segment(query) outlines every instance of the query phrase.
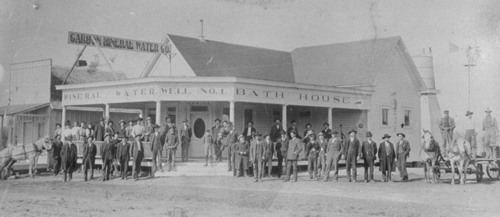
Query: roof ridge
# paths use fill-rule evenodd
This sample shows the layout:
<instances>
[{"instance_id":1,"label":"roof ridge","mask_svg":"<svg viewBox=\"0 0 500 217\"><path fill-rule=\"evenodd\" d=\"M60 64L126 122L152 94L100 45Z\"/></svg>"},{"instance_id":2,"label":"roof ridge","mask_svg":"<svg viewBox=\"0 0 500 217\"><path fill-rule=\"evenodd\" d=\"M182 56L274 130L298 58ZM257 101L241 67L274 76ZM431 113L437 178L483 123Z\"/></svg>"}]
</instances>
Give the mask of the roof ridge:
<instances>
[{"instance_id":1,"label":"roof ridge","mask_svg":"<svg viewBox=\"0 0 500 217\"><path fill-rule=\"evenodd\" d=\"M338 42L326 44L315 45L298 47L293 50L308 48L314 48L327 46L340 45L356 44L373 41L381 40L385 41L392 40L396 40L396 42L402 39L401 36L392 36L388 37L376 38L353 41Z\"/></svg>"}]
</instances>

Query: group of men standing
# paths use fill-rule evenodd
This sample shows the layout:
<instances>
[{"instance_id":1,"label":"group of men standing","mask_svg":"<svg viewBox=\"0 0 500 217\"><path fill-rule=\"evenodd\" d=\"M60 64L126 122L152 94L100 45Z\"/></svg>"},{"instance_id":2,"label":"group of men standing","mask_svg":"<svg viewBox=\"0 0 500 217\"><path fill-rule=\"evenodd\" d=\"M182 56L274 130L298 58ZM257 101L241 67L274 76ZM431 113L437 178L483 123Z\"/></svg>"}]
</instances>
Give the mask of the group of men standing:
<instances>
[{"instance_id":1,"label":"group of men standing","mask_svg":"<svg viewBox=\"0 0 500 217\"><path fill-rule=\"evenodd\" d=\"M334 170L333 180L338 181L339 161L346 160L347 180L351 182L356 182L356 167L359 160L364 159L364 182L374 182L373 175L375 162L378 156L380 163L380 170L383 175L383 181L392 182L391 173L398 167L402 181L409 181L406 166L406 161L411 150L409 142L405 139L406 135L402 133L397 134L399 139L395 146L388 140L392 137L386 133L381 139L385 140L378 146L372 139L372 132L367 132L365 141L361 142L357 139L355 130L350 130L348 138L340 138L337 131L332 132L327 122L320 134L315 134L310 124L306 124L306 130L301 138L297 131L296 122L292 120L292 125L286 131L282 128L280 119L276 119L268 134L263 136L255 130L251 121L247 125L241 134L235 131L232 122L224 121L220 126L220 120L216 119L214 128L206 133L206 137L210 136L212 143L207 143L207 161L212 156L209 150L216 149L219 143L222 151L215 153L215 159L220 159L218 154L227 148L228 171L232 171L235 177L250 176L249 167L253 167L253 175L256 182L266 176L271 177L272 173L272 160L277 159L276 176L280 179L282 175L286 175L284 181L289 182L293 174L293 181L297 181L297 167L300 154L304 151L308 164L308 170L310 178L326 181L330 178L330 171ZM281 170L285 162L285 171Z\"/></svg>"}]
</instances>

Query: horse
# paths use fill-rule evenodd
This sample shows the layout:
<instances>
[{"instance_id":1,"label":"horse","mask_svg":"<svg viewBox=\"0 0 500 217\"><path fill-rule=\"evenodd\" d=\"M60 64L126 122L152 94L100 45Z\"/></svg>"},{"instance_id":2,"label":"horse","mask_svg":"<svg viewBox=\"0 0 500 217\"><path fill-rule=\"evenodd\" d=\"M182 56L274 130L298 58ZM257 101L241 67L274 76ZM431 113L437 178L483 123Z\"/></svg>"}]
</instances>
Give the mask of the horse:
<instances>
[{"instance_id":1,"label":"horse","mask_svg":"<svg viewBox=\"0 0 500 217\"><path fill-rule=\"evenodd\" d=\"M427 130L423 130L422 140L422 144L420 154L421 159L424 164L424 172L426 181L430 183L437 183L439 178L439 166L437 163L439 155L439 145L433 137L431 132ZM431 177L431 172L432 174L432 180Z\"/></svg>"},{"instance_id":2,"label":"horse","mask_svg":"<svg viewBox=\"0 0 500 217\"><path fill-rule=\"evenodd\" d=\"M52 148L52 144L51 140L47 137L38 140L30 144L25 144L13 146L8 147L0 151L0 172L1 178L6 179L9 177L9 172L13 172L12 165L19 160L29 160L29 173L30 177L34 178L34 172L37 167L38 163L38 159L43 149L49 150Z\"/></svg>"},{"instance_id":3,"label":"horse","mask_svg":"<svg viewBox=\"0 0 500 217\"><path fill-rule=\"evenodd\" d=\"M449 160L452 168L452 179L451 184L454 185L455 181L454 174L455 176L455 165L458 167L459 177L461 185L465 184L466 176L466 170L468 166L470 157L474 153L471 153L471 144L466 140L459 134L455 132L453 138L450 149L444 158L445 160Z\"/></svg>"}]
</instances>

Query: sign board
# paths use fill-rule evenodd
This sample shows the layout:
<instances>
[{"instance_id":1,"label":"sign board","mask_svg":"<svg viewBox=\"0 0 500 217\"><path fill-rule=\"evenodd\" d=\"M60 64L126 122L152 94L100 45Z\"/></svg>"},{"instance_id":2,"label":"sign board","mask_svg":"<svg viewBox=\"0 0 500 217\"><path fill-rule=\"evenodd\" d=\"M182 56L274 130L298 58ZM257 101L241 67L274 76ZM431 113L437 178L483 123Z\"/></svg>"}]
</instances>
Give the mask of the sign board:
<instances>
[{"instance_id":1,"label":"sign board","mask_svg":"<svg viewBox=\"0 0 500 217\"><path fill-rule=\"evenodd\" d=\"M148 53L161 53L166 54L170 53L170 45L166 44L134 40L107 36L97 35L84 33L72 32L68 32L68 44L84 45L96 47L115 49L122 50L141 52Z\"/></svg>"}]
</instances>

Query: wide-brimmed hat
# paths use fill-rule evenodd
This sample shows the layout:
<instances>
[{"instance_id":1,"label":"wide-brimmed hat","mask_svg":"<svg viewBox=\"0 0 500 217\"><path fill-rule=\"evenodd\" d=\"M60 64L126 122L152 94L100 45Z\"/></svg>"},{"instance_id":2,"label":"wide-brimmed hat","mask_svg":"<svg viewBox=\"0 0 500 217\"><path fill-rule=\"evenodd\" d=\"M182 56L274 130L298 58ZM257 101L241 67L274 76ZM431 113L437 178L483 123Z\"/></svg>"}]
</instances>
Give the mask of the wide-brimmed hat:
<instances>
[{"instance_id":1,"label":"wide-brimmed hat","mask_svg":"<svg viewBox=\"0 0 500 217\"><path fill-rule=\"evenodd\" d=\"M146 119L147 120L151 120L151 117L148 116Z\"/></svg>"},{"instance_id":2,"label":"wide-brimmed hat","mask_svg":"<svg viewBox=\"0 0 500 217\"><path fill-rule=\"evenodd\" d=\"M366 132L366 137L372 137L373 136L371 132L369 131Z\"/></svg>"},{"instance_id":3,"label":"wide-brimmed hat","mask_svg":"<svg viewBox=\"0 0 500 217\"><path fill-rule=\"evenodd\" d=\"M105 119L106 118L102 117L101 116L100 121L105 121Z\"/></svg>"},{"instance_id":4,"label":"wide-brimmed hat","mask_svg":"<svg viewBox=\"0 0 500 217\"><path fill-rule=\"evenodd\" d=\"M137 136L136 134L134 138L141 137L142 137L142 134L137 134Z\"/></svg>"},{"instance_id":5,"label":"wide-brimmed hat","mask_svg":"<svg viewBox=\"0 0 500 217\"><path fill-rule=\"evenodd\" d=\"M315 137L316 137L316 134L315 133L311 133L311 135L310 133L308 137L312 137L310 136Z\"/></svg>"},{"instance_id":6,"label":"wide-brimmed hat","mask_svg":"<svg viewBox=\"0 0 500 217\"><path fill-rule=\"evenodd\" d=\"M356 134L357 134L357 131L354 129L351 130L347 133L350 134L353 132Z\"/></svg>"},{"instance_id":7,"label":"wide-brimmed hat","mask_svg":"<svg viewBox=\"0 0 500 217\"><path fill-rule=\"evenodd\" d=\"M321 131L318 135L318 137L321 136L325 137L323 136L325 136Z\"/></svg>"},{"instance_id":8,"label":"wide-brimmed hat","mask_svg":"<svg viewBox=\"0 0 500 217\"><path fill-rule=\"evenodd\" d=\"M239 135L238 138L239 141L241 139L239 138L244 138L244 136L243 135Z\"/></svg>"},{"instance_id":9,"label":"wide-brimmed hat","mask_svg":"<svg viewBox=\"0 0 500 217\"><path fill-rule=\"evenodd\" d=\"M185 119L181 122L186 123L189 121L186 119Z\"/></svg>"},{"instance_id":10,"label":"wide-brimmed hat","mask_svg":"<svg viewBox=\"0 0 500 217\"><path fill-rule=\"evenodd\" d=\"M292 133L296 135L297 135L297 132L294 128L293 131L292 129L290 133Z\"/></svg>"},{"instance_id":11,"label":"wide-brimmed hat","mask_svg":"<svg viewBox=\"0 0 500 217\"><path fill-rule=\"evenodd\" d=\"M330 134L334 135L338 135L340 133L338 131L334 131Z\"/></svg>"},{"instance_id":12,"label":"wide-brimmed hat","mask_svg":"<svg viewBox=\"0 0 500 217\"><path fill-rule=\"evenodd\" d=\"M107 133L105 133L104 136L104 138L109 137L107 136L111 137L111 134Z\"/></svg>"},{"instance_id":13,"label":"wide-brimmed hat","mask_svg":"<svg viewBox=\"0 0 500 217\"><path fill-rule=\"evenodd\" d=\"M403 133L398 133L396 134L397 136L402 135L405 139L406 135Z\"/></svg>"},{"instance_id":14,"label":"wide-brimmed hat","mask_svg":"<svg viewBox=\"0 0 500 217\"><path fill-rule=\"evenodd\" d=\"M489 108L488 108L484 111L487 113L491 113L493 111Z\"/></svg>"},{"instance_id":15,"label":"wide-brimmed hat","mask_svg":"<svg viewBox=\"0 0 500 217\"><path fill-rule=\"evenodd\" d=\"M113 135L117 135L118 134L119 136L120 132L118 131L117 131L113 133Z\"/></svg>"},{"instance_id":16,"label":"wide-brimmed hat","mask_svg":"<svg viewBox=\"0 0 500 217\"><path fill-rule=\"evenodd\" d=\"M155 124L152 126L154 128L152 129L159 128L161 127L157 124Z\"/></svg>"},{"instance_id":17,"label":"wide-brimmed hat","mask_svg":"<svg viewBox=\"0 0 500 217\"><path fill-rule=\"evenodd\" d=\"M125 123L125 121L124 120L121 120L117 123L121 124L119 123Z\"/></svg>"},{"instance_id":18,"label":"wide-brimmed hat","mask_svg":"<svg viewBox=\"0 0 500 217\"><path fill-rule=\"evenodd\" d=\"M472 115L474 113L470 111L467 111L465 115L466 116Z\"/></svg>"},{"instance_id":19,"label":"wide-brimmed hat","mask_svg":"<svg viewBox=\"0 0 500 217\"><path fill-rule=\"evenodd\" d=\"M387 134L383 134L385 135L381 138L383 139L387 138L391 138L391 136Z\"/></svg>"},{"instance_id":20,"label":"wide-brimmed hat","mask_svg":"<svg viewBox=\"0 0 500 217\"><path fill-rule=\"evenodd\" d=\"M222 121L218 118L217 118L213 121L215 122L217 121L221 122Z\"/></svg>"},{"instance_id":21,"label":"wide-brimmed hat","mask_svg":"<svg viewBox=\"0 0 500 217\"><path fill-rule=\"evenodd\" d=\"M324 125L329 126L329 123L325 122L324 124L323 122L323 127Z\"/></svg>"},{"instance_id":22,"label":"wide-brimmed hat","mask_svg":"<svg viewBox=\"0 0 500 217\"><path fill-rule=\"evenodd\" d=\"M444 112L442 113L449 114L449 110L444 110Z\"/></svg>"}]
</instances>

